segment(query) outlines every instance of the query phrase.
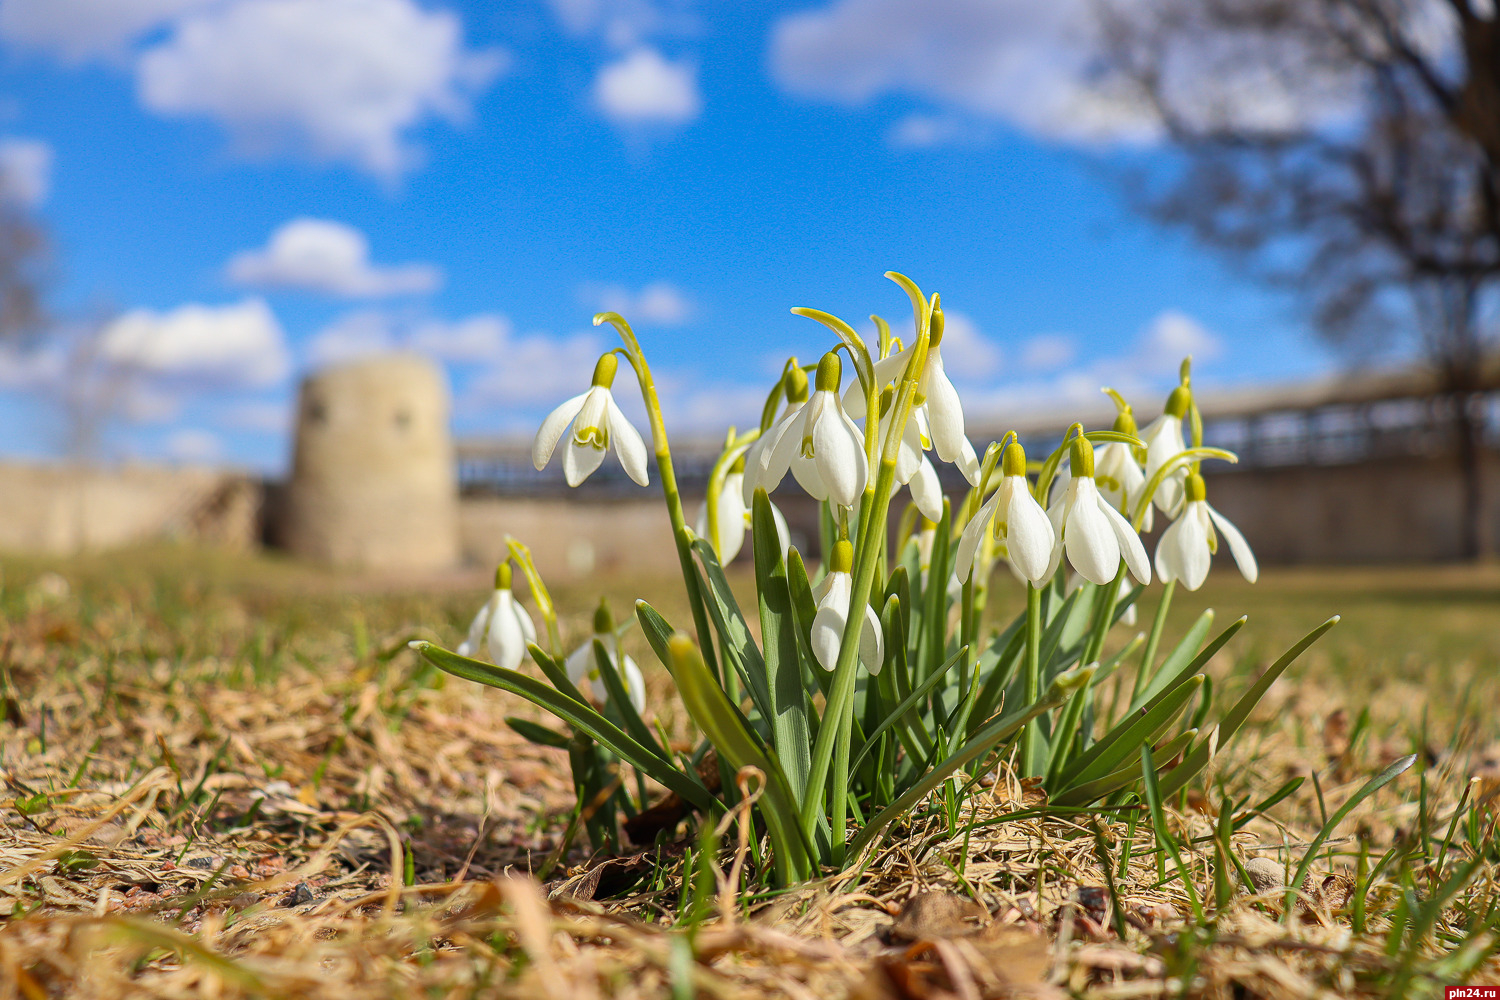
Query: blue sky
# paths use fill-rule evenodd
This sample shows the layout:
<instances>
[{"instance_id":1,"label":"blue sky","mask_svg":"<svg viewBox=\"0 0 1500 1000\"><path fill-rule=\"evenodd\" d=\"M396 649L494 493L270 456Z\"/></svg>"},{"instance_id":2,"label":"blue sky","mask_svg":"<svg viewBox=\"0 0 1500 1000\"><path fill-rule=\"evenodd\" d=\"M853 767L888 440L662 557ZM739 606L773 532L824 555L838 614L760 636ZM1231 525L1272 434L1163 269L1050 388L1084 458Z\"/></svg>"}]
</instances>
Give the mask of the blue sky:
<instances>
[{"instance_id":1,"label":"blue sky","mask_svg":"<svg viewBox=\"0 0 1500 1000\"><path fill-rule=\"evenodd\" d=\"M1080 82L1082 0L1007 0L981 15L966 1L839 0L791 5L690 3L686 0L540 0L499 4L389 0L0 0L0 164L13 198L41 215L57 247L51 306L63 317L101 316L101 355L132 372L111 423L111 453L148 459L221 460L272 471L284 467L297 377L323 363L395 346L428 351L448 367L459 434L515 432L587 384L593 357L608 341L587 322L600 306L632 317L665 388L671 428L705 430L754 418L767 379L788 353L813 361L827 339L788 307L814 305L861 324L871 311L907 323L905 297L880 275L891 267L942 293L954 332L944 349L973 415L1062 406L1095 393L1104 380L1150 394L1171 379L1177 351L1193 349L1205 383L1301 378L1330 364L1287 303L1232 275L1202 251L1131 216L1111 180L1113 164L1162 156L1140 111ZM55 455L61 430L54 399L70 371L58 346L0 356L0 409L12 454Z\"/></svg>"}]
</instances>

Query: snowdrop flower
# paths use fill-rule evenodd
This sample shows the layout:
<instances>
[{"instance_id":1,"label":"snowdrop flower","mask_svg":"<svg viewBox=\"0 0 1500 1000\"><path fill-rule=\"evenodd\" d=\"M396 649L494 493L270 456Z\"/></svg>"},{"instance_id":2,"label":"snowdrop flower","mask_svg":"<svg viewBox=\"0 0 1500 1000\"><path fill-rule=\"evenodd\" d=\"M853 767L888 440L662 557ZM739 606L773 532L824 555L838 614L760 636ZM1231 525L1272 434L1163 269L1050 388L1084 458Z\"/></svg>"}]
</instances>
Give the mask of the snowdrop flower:
<instances>
[{"instance_id":1,"label":"snowdrop flower","mask_svg":"<svg viewBox=\"0 0 1500 1000\"><path fill-rule=\"evenodd\" d=\"M902 439L898 447L895 469L895 486L909 486L914 501L924 517L935 522L942 517L943 495L938 474L924 453L924 442L915 410L903 429ZM883 443L893 417L894 390L888 386L882 390L880 401L881 415L877 433L878 440Z\"/></svg>"},{"instance_id":2,"label":"snowdrop flower","mask_svg":"<svg viewBox=\"0 0 1500 1000\"><path fill-rule=\"evenodd\" d=\"M1187 449L1183 434L1183 420L1191 405L1191 392L1187 386L1179 385L1169 396L1164 412L1147 426L1141 434L1147 453L1144 477L1148 482L1168 461ZM1158 487L1153 498L1155 506L1168 516L1175 515L1182 500L1187 471L1183 465L1170 473Z\"/></svg>"},{"instance_id":3,"label":"snowdrop flower","mask_svg":"<svg viewBox=\"0 0 1500 1000\"><path fill-rule=\"evenodd\" d=\"M698 536L709 540L723 566L733 561L742 548L750 518L750 514L743 493L745 459L742 455L733 465L721 485L716 509L717 537L710 538L708 523L708 502L706 498L699 508L694 529Z\"/></svg>"},{"instance_id":4,"label":"snowdrop flower","mask_svg":"<svg viewBox=\"0 0 1500 1000\"><path fill-rule=\"evenodd\" d=\"M527 654L527 644L535 642L536 634L531 618L524 608L515 601L511 591L512 571L507 560L497 568L495 589L489 600L481 607L471 623L467 637L457 650L458 655L473 658L477 656L480 642L487 639L489 659L497 666L513 670L520 666Z\"/></svg>"},{"instance_id":5,"label":"snowdrop flower","mask_svg":"<svg viewBox=\"0 0 1500 1000\"><path fill-rule=\"evenodd\" d=\"M601 356L595 367L592 386L589 390L562 403L545 418L535 438L533 446L533 464L538 471L545 468L568 427L573 426L563 460L566 481L570 487L579 485L601 465L609 445L614 443L622 466L631 479L643 487L649 484L646 461L646 449L641 436L625 417L613 399L611 388L618 366L617 356L612 352Z\"/></svg>"},{"instance_id":6,"label":"snowdrop flower","mask_svg":"<svg viewBox=\"0 0 1500 1000\"><path fill-rule=\"evenodd\" d=\"M966 580L971 575L978 547L987 530L994 529L1004 534L1010 563L1020 577L1038 587L1053 571L1052 555L1055 545L1055 529L1047 514L1033 496L1026 478L1026 455L1020 443L1010 442L1002 455L1002 479L996 492L979 510L963 531L956 556L955 573L960 580Z\"/></svg>"},{"instance_id":7,"label":"snowdrop flower","mask_svg":"<svg viewBox=\"0 0 1500 1000\"><path fill-rule=\"evenodd\" d=\"M853 548L848 540L842 539L834 544L829 561L829 571L814 590L818 609L811 628L811 646L816 659L825 670L835 670L850 607L852 587ZM883 665L883 638L879 620L872 607L866 601L863 611L865 617L859 640L859 659L870 673L878 675Z\"/></svg>"},{"instance_id":8,"label":"snowdrop flower","mask_svg":"<svg viewBox=\"0 0 1500 1000\"><path fill-rule=\"evenodd\" d=\"M1184 493L1185 502L1180 515L1162 534L1155 557L1157 571L1163 581L1179 581L1189 590L1197 590L1207 577L1212 554L1217 551L1219 533L1228 543L1232 556L1246 580L1252 583L1258 578L1258 567L1253 553L1241 532L1226 518L1207 503L1205 483L1201 475L1194 473L1187 477Z\"/></svg>"},{"instance_id":9,"label":"snowdrop flower","mask_svg":"<svg viewBox=\"0 0 1500 1000\"><path fill-rule=\"evenodd\" d=\"M1056 538L1045 578L1058 566L1065 550L1072 566L1088 581L1102 585L1115 579L1122 555L1130 572L1143 584L1150 582L1150 565L1141 541L1129 522L1100 494L1094 478L1095 464L1092 444L1081 435L1072 441L1070 462L1073 475L1065 492L1046 512Z\"/></svg>"},{"instance_id":10,"label":"snowdrop flower","mask_svg":"<svg viewBox=\"0 0 1500 1000\"><path fill-rule=\"evenodd\" d=\"M924 438L928 436L941 461L956 463L973 485L977 481L978 460L965 435L964 417L960 399L945 371L940 349L944 328L943 315L935 295L926 365L919 377L918 396L926 426L922 430ZM896 352L874 364L876 385L884 386L901 378L916 345ZM846 394L844 404L851 416L858 418L865 416L865 402L862 388L856 381Z\"/></svg>"},{"instance_id":11,"label":"snowdrop flower","mask_svg":"<svg viewBox=\"0 0 1500 1000\"><path fill-rule=\"evenodd\" d=\"M777 437L777 430L795 416L806 406L808 399L808 379L793 358L784 380L784 393L786 401L786 408L781 417L762 433L751 445L745 455L745 472L741 483L743 503L747 511L753 509L753 499L755 488L765 485L769 494L776 484L765 484L764 471Z\"/></svg>"},{"instance_id":12,"label":"snowdrop flower","mask_svg":"<svg viewBox=\"0 0 1500 1000\"><path fill-rule=\"evenodd\" d=\"M593 634L590 639L568 656L565 662L568 677L578 687L587 678L592 696L600 705L608 701L608 694L595 656L593 641L598 640L604 645L610 661L615 668L637 715L645 711L645 683L640 669L631 656L621 656L615 632L613 619L606 604L602 601L594 616Z\"/></svg>"},{"instance_id":13,"label":"snowdrop flower","mask_svg":"<svg viewBox=\"0 0 1500 1000\"><path fill-rule=\"evenodd\" d=\"M1147 480L1138 457L1138 449L1122 442L1106 442L1096 450L1096 482L1102 495L1129 519L1133 517ZM1138 427L1128 406L1117 415L1112 430L1138 437ZM1149 532L1153 525L1153 507L1148 505L1142 523L1142 530Z\"/></svg>"},{"instance_id":14,"label":"snowdrop flower","mask_svg":"<svg viewBox=\"0 0 1500 1000\"><path fill-rule=\"evenodd\" d=\"M761 473L757 483L771 492L790 469L801 486L816 500L829 500L840 506L852 508L865 488L868 472L862 433L843 409L838 392L841 375L841 361L837 353L829 352L820 361L816 375L815 390L806 405L785 417L770 432L772 440L760 452Z\"/></svg>"}]
</instances>

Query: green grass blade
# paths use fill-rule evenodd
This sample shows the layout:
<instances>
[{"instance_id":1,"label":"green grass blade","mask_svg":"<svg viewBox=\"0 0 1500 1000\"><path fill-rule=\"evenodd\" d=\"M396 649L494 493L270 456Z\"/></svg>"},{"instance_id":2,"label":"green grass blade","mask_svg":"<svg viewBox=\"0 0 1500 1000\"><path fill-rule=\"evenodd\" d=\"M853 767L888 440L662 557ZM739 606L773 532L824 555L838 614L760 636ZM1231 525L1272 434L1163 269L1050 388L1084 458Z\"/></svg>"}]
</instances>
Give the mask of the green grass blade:
<instances>
[{"instance_id":1,"label":"green grass blade","mask_svg":"<svg viewBox=\"0 0 1500 1000\"><path fill-rule=\"evenodd\" d=\"M1122 720L1075 761L1062 775L1062 780L1069 784L1081 772L1097 760L1104 760L1103 770L1095 772L1082 780L1091 780L1099 775L1119 768L1127 756L1133 757L1141 743L1140 730L1137 724L1142 716L1151 712L1164 696L1189 680L1243 627L1247 619L1241 616L1179 669L1169 670L1164 666L1151 685L1152 695L1138 700Z\"/></svg>"},{"instance_id":2,"label":"green grass blade","mask_svg":"<svg viewBox=\"0 0 1500 1000\"><path fill-rule=\"evenodd\" d=\"M763 717L770 719L774 716L765 663L761 651L756 645L712 547L703 539L696 539L691 545L702 565L708 593L708 610L734 668L743 680L756 707ZM769 538L776 539L774 526Z\"/></svg>"},{"instance_id":3,"label":"green grass blade","mask_svg":"<svg viewBox=\"0 0 1500 1000\"><path fill-rule=\"evenodd\" d=\"M1064 702L1076 691L1086 686L1091 680L1094 672L1092 667L1083 667L1055 678L1049 688L1035 704L1023 707L983 727L955 753L937 765L868 823L850 844L847 857L855 857L888 825L936 788L957 770L994 749L1000 743L1014 736L1030 720Z\"/></svg>"},{"instance_id":4,"label":"green grass blade","mask_svg":"<svg viewBox=\"0 0 1500 1000\"><path fill-rule=\"evenodd\" d=\"M907 716L930 690L958 663L966 656L968 647L962 647L889 712L868 736L864 748L851 764L850 769L852 773L874 746L877 739L888 729Z\"/></svg>"},{"instance_id":5,"label":"green grass blade","mask_svg":"<svg viewBox=\"0 0 1500 1000\"><path fill-rule=\"evenodd\" d=\"M659 744L638 713L602 641L596 638L592 643L592 651L611 704L624 721L626 730L630 735L664 761L671 763L671 757Z\"/></svg>"},{"instance_id":6,"label":"green grass blade","mask_svg":"<svg viewBox=\"0 0 1500 1000\"><path fill-rule=\"evenodd\" d=\"M1417 754L1410 754L1395 761L1365 783L1331 816L1309 845L1289 882L1283 921L1287 919L1292 911L1292 903L1297 887L1301 886L1323 844L1339 825L1359 804L1392 781L1416 762Z\"/></svg>"},{"instance_id":7,"label":"green grass blade","mask_svg":"<svg viewBox=\"0 0 1500 1000\"><path fill-rule=\"evenodd\" d=\"M1062 807L1082 807L1132 785L1140 778L1137 753L1129 756L1124 766L1109 774L1097 779L1072 785L1052 799L1052 804ZM1187 749L1197 734L1197 730L1187 730L1155 749L1153 753L1165 760L1169 760Z\"/></svg>"},{"instance_id":8,"label":"green grass blade","mask_svg":"<svg viewBox=\"0 0 1500 1000\"><path fill-rule=\"evenodd\" d=\"M590 736L618 756L701 809L723 809L722 804L697 781L665 762L591 707L529 676L484 662L463 657L424 640L416 640L411 645L416 651L436 667L459 677L516 694L544 709Z\"/></svg>"},{"instance_id":9,"label":"green grass blade","mask_svg":"<svg viewBox=\"0 0 1500 1000\"><path fill-rule=\"evenodd\" d=\"M1213 609L1205 609L1146 684L1139 695L1132 699L1129 711L1134 711L1149 701L1175 680L1193 674L1212 654L1204 657L1199 651L1215 617ZM1216 638L1213 649L1216 653L1245 623L1248 618L1241 616Z\"/></svg>"},{"instance_id":10,"label":"green grass blade","mask_svg":"<svg viewBox=\"0 0 1500 1000\"><path fill-rule=\"evenodd\" d=\"M804 685L804 667L801 663L793 601L769 500L763 491L757 491L754 500L753 546L765 671L768 689L772 743L785 773L791 791L799 806L805 793L811 762L812 739L808 720L811 710Z\"/></svg>"},{"instance_id":11,"label":"green grass blade","mask_svg":"<svg viewBox=\"0 0 1500 1000\"><path fill-rule=\"evenodd\" d=\"M1162 780L1163 794L1169 796L1176 793L1205 768L1219 748L1228 747L1255 707L1270 687L1300 655L1330 629L1340 621L1340 616L1335 615L1307 634L1270 666L1241 698L1224 718L1210 733L1209 737L1192 751L1182 763Z\"/></svg>"}]
</instances>

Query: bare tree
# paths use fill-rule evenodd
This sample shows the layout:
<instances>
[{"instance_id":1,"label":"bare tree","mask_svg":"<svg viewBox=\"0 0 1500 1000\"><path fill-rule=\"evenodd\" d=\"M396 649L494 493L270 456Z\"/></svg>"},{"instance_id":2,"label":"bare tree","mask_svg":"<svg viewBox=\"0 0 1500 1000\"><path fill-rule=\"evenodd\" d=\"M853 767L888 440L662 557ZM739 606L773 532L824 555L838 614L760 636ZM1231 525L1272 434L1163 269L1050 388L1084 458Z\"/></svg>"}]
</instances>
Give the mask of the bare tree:
<instances>
[{"instance_id":1,"label":"bare tree","mask_svg":"<svg viewBox=\"0 0 1500 1000\"><path fill-rule=\"evenodd\" d=\"M1463 549L1472 558L1487 546L1482 518L1483 366L1493 333L1493 310L1500 277L1500 26L1490 0L1101 0L1110 72L1122 74L1152 107L1179 155L1171 167L1132 170L1131 190L1148 215L1227 253L1254 273L1303 295L1318 330L1332 343L1357 353L1377 350L1410 333L1435 370L1451 418L1463 483Z\"/></svg>"},{"instance_id":2,"label":"bare tree","mask_svg":"<svg viewBox=\"0 0 1500 1000\"><path fill-rule=\"evenodd\" d=\"M45 315L42 302L49 243L41 227L21 198L14 193L11 178L0 172L0 345L13 345L29 341L45 326Z\"/></svg>"}]
</instances>

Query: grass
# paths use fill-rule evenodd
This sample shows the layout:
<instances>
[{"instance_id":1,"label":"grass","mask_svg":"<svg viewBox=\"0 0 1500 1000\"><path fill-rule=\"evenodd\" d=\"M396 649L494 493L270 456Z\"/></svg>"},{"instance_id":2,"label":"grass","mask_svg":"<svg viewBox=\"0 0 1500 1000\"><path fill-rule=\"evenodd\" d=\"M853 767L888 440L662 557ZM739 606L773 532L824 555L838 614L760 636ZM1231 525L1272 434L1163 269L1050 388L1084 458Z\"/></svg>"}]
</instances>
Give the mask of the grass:
<instances>
[{"instance_id":1,"label":"grass","mask_svg":"<svg viewBox=\"0 0 1500 1000\"><path fill-rule=\"evenodd\" d=\"M0 994L28 997L791 996L1380 996L1440 995L1443 983L1500 984L1497 809L1500 775L1500 569L1269 571L1253 589L1225 573L1174 604L1167 635L1181 634L1205 604L1252 620L1210 667L1213 683L1235 689L1308 628L1337 611L1346 619L1277 685L1207 789L1081 814L1050 810L1003 766L970 796L937 796L847 869L793 892L758 896L745 875L760 849L730 814L717 832L682 825L677 837L620 859L593 858L575 843L545 885L506 875L540 869L558 849L573 806L565 752L528 744L502 722L507 715L541 720L516 699L426 670L404 645L418 635L453 644L484 592L484 572L421 581L346 577L270 559L164 547L61 561L4 560L0 763L7 785L0 808ZM582 637L600 589L622 616L635 596L649 596L674 621L672 581L605 580L555 590L568 637ZM692 737L663 672L635 634L626 643L647 672L652 705L673 741ZM1376 773L1409 754L1414 764L1362 797ZM1292 894L1280 882L1304 861L1310 878ZM1279 867L1283 875L1250 895L1240 885Z\"/></svg>"}]
</instances>

